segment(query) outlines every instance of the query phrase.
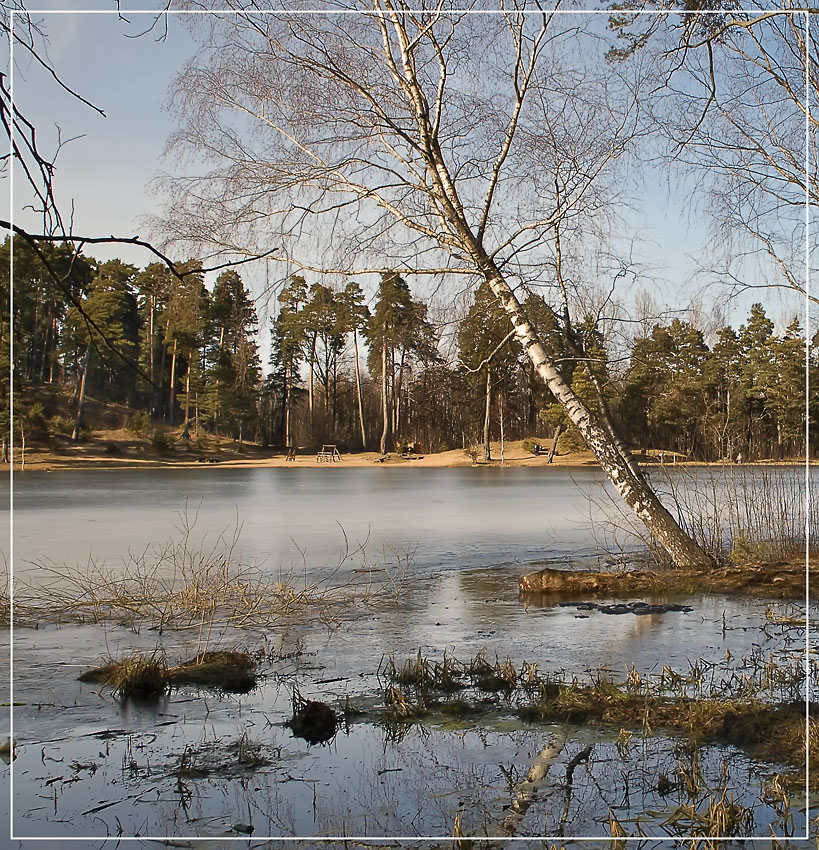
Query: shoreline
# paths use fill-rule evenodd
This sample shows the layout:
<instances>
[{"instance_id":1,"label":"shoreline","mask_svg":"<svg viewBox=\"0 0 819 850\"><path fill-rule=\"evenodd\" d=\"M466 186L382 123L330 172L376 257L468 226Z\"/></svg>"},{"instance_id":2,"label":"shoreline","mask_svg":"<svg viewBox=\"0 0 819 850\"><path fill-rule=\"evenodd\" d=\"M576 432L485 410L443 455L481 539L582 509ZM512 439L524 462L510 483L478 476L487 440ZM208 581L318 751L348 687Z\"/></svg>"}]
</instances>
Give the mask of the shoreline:
<instances>
[{"instance_id":1,"label":"shoreline","mask_svg":"<svg viewBox=\"0 0 819 850\"><path fill-rule=\"evenodd\" d=\"M547 464L546 459L519 452L505 457L503 464L500 460L479 461L475 464L460 450L424 455L402 456L392 452L383 457L376 452L342 454L342 460L335 462L318 462L314 453L297 455L295 459L289 461L284 453L262 454L256 449L244 453L223 451L217 456L208 453L206 461L199 461L196 453L180 452L176 456L112 457L98 452L70 454L45 452L27 452L24 467L16 457L13 466L15 474L38 471L92 470L143 469L147 470L168 469L249 469L276 468L299 469L399 468L511 468L526 467L549 468L567 467L576 468L598 466L597 461L591 453L565 455L554 458L552 464ZM13 464L3 464L2 469L9 472Z\"/></svg>"},{"instance_id":2,"label":"shoreline","mask_svg":"<svg viewBox=\"0 0 819 850\"><path fill-rule=\"evenodd\" d=\"M1 464L0 471L22 474L28 472L87 471L180 469L248 469L281 468L295 469L406 468L444 469L451 468L497 469L512 468L597 468L599 464L591 452L567 453L554 457L550 465L544 456L532 456L517 443L508 445L503 462L493 444L493 460L474 463L463 449L422 455L399 455L393 452L382 457L378 452L343 453L340 462L318 462L315 453L301 453L291 460L282 452L274 452L250 445L231 446L218 452L199 452L188 448L162 455L147 450L112 453L97 445L72 446L68 451L28 450L22 464L19 450L15 452L14 462ZM755 467L785 466L803 468L806 460L767 460L744 463L739 465L727 462L681 461L661 464L653 457L648 463L638 459L638 464L642 470L700 467ZM811 461L810 466L819 465L818 461Z\"/></svg>"}]
</instances>

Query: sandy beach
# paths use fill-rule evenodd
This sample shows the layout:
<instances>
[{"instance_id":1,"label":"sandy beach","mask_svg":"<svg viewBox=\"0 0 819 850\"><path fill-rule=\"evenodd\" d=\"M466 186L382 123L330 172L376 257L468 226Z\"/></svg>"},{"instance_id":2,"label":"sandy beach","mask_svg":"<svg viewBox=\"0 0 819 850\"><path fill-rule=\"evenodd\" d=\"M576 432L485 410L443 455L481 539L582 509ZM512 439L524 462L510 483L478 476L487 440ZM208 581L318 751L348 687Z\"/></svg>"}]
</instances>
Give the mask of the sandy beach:
<instances>
[{"instance_id":1,"label":"sandy beach","mask_svg":"<svg viewBox=\"0 0 819 850\"><path fill-rule=\"evenodd\" d=\"M534 456L523 447L523 441L505 442L502 454L500 442L492 442L492 461L484 462L482 447L474 465L468 449L458 448L443 452L399 454L393 451L382 457L378 451L351 453L341 451L341 461L319 462L315 448L299 447L294 459L288 460L285 451L222 438L217 450L215 440L202 447L179 441L171 451L158 453L147 439L123 430L97 432L76 445L65 437L57 438L50 448L27 447L25 452L18 446L14 446L13 467L15 472L129 468L136 469L221 467L226 468L310 468L319 470L381 466L416 468L511 467L574 467L597 466L597 461L591 452L560 452L548 465L546 455ZM662 453L665 466L682 464L693 466L713 465L687 459L667 451ZM641 465L659 465L658 451L650 450L646 456L636 456ZM800 458L783 461L759 461L760 464L805 464ZM0 471L11 469L11 464L0 464Z\"/></svg>"},{"instance_id":2,"label":"sandy beach","mask_svg":"<svg viewBox=\"0 0 819 850\"><path fill-rule=\"evenodd\" d=\"M299 448L294 459L288 461L286 452L279 450L223 439L217 451L212 443L205 448L198 448L191 444L178 444L173 450L160 454L148 442L126 431L108 431L97 434L78 444L62 439L49 449L39 447L22 449L15 445L13 460L14 471L55 471L59 470L139 468L151 469L171 467L192 468L204 467L249 468L286 467L325 470L336 468L395 466L426 468L452 468L474 466L467 450L460 448L432 454L415 453L402 455L392 452L383 457L376 451L353 453L341 452L341 461L319 463L315 449ZM477 460L478 466L548 467L546 455L534 456L523 448L522 441L505 443L502 457L500 442L492 444L492 462ZM554 457L551 466L580 466L597 465L591 452L562 453ZM2 464L7 471L11 465Z\"/></svg>"}]
</instances>

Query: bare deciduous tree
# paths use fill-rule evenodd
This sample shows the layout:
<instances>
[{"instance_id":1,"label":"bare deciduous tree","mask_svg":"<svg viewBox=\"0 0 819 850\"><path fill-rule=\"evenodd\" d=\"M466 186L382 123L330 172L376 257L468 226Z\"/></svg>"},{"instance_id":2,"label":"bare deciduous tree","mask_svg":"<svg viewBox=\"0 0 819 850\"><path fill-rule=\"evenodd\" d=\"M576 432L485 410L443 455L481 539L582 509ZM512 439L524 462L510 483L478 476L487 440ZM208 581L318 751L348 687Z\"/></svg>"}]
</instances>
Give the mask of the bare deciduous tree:
<instances>
[{"instance_id":1,"label":"bare deciduous tree","mask_svg":"<svg viewBox=\"0 0 819 850\"><path fill-rule=\"evenodd\" d=\"M348 275L373 271L467 276L475 282L486 281L505 312L535 369L581 433L620 495L678 564L708 565L709 558L664 508L605 417L585 405L562 373L552 345L542 339L523 306L530 284L549 295L559 336L572 343L572 305L552 275L556 227L564 240L593 215L604 216L617 164L642 132L639 69L629 65L629 81L602 60L601 25L588 17L562 16L533 2L493 14L469 14L432 2L373 0L372 4L325 2L315 14L241 10L206 21L206 46L179 79L176 101L181 126L171 148L190 157L187 176L171 183L166 224L179 236L236 251L259 250L272 238L287 246L281 258L304 269Z\"/></svg>"},{"instance_id":2,"label":"bare deciduous tree","mask_svg":"<svg viewBox=\"0 0 819 850\"><path fill-rule=\"evenodd\" d=\"M819 93L819 46L815 32L819 27L816 16L791 0L782 0L774 10L768 3L746 3L736 9L710 10L705 3L686 4L689 14L661 16L624 13L615 21L625 41L622 56L639 53L648 46L667 75L663 95L655 99L658 130L667 133L669 159L689 165L698 187L709 189L716 235L717 274L731 283L734 289L789 288L819 305L819 298L806 292L805 241L805 208L819 204L819 170L817 140L818 118L809 108Z\"/></svg>"}]
</instances>

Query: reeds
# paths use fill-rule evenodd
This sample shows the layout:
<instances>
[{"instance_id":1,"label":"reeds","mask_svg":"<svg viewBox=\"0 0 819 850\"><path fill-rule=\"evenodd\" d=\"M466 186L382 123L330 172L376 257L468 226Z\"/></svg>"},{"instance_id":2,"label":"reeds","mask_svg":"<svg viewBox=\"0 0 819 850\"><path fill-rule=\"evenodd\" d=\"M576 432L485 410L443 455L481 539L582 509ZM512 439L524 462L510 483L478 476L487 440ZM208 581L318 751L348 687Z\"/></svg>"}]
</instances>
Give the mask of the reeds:
<instances>
[{"instance_id":1,"label":"reeds","mask_svg":"<svg viewBox=\"0 0 819 850\"><path fill-rule=\"evenodd\" d=\"M230 536L223 534L211 547L193 543L194 524L184 518L178 539L130 558L122 565L110 565L91 559L84 568L40 562L32 576L36 583L26 586L17 578L14 590L15 624L23 625L39 618L85 622L117 621L138 630L144 625L157 630L199 628L205 646L209 631L217 622L239 628L269 626L307 613L330 625L335 622L335 606L394 598L403 578L386 570L382 574L368 569L365 576L347 570L355 556L363 556L363 546L350 548L344 535L344 549L337 562L316 579L310 577L305 564L302 574L292 572L275 576L257 567L241 564L236 555L240 527ZM0 612L3 604L2 579L0 575Z\"/></svg>"},{"instance_id":2,"label":"reeds","mask_svg":"<svg viewBox=\"0 0 819 850\"><path fill-rule=\"evenodd\" d=\"M804 556L808 539L805 532L808 527L813 540L819 528L819 503L815 499L807 503L805 472L801 467L760 466L728 464L718 467L665 470L662 479L656 476L652 482L679 517L683 525L701 545L717 559L735 563L758 563Z\"/></svg>"},{"instance_id":3,"label":"reeds","mask_svg":"<svg viewBox=\"0 0 819 850\"><path fill-rule=\"evenodd\" d=\"M695 466L653 467L646 471L650 485L680 524L718 564L758 564L781 560L804 559L807 544L814 546L819 528L819 500L806 501L805 469L800 466L725 464L703 467ZM599 492L588 493L591 526L596 530L601 551L637 554L640 547L659 565L668 565L667 555L612 492L606 491L606 504L600 504Z\"/></svg>"}]
</instances>

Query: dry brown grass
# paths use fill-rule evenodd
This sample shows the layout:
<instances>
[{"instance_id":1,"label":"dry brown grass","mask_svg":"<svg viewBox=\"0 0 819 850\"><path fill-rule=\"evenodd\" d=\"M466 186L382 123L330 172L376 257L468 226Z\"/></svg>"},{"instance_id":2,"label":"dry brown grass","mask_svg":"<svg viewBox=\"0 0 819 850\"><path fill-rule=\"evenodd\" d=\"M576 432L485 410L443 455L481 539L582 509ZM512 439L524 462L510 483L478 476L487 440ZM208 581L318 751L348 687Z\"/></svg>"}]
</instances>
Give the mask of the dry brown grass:
<instances>
[{"instance_id":1,"label":"dry brown grass","mask_svg":"<svg viewBox=\"0 0 819 850\"><path fill-rule=\"evenodd\" d=\"M111 689L114 694L124 702L130 699L145 700L157 699L169 691L170 685L167 666L164 659L156 653L149 655L137 653L117 661L111 660L99 667L85 672L79 677L80 681L98 683Z\"/></svg>"},{"instance_id":2,"label":"dry brown grass","mask_svg":"<svg viewBox=\"0 0 819 850\"><path fill-rule=\"evenodd\" d=\"M226 692L249 693L257 684L256 665L251 655L245 652L225 651L209 651L168 670L169 681L173 686L188 685L219 689Z\"/></svg>"},{"instance_id":3,"label":"dry brown grass","mask_svg":"<svg viewBox=\"0 0 819 850\"><path fill-rule=\"evenodd\" d=\"M169 667L164 658L157 651L151 654L135 653L118 660L110 660L99 667L86 671L79 677L80 681L97 683L111 690L120 700L137 699L147 700L159 698L172 688L186 685L217 689L227 692L246 693L253 689L257 682L254 659L247 652L215 651L201 654L175 667Z\"/></svg>"},{"instance_id":4,"label":"dry brown grass","mask_svg":"<svg viewBox=\"0 0 819 850\"><path fill-rule=\"evenodd\" d=\"M295 618L316 618L330 626L338 620L338 611L351 604L363 604L400 597L411 560L411 554L394 570L367 569L356 573L347 569L359 559L366 563L365 544L350 548L345 535L342 555L319 579L310 578L307 568L277 577L260 568L241 564L235 556L241 526L219 536L211 546L194 544L195 519L183 514L177 539L141 555L132 555L124 565L107 565L91 560L84 569L42 562L36 564L37 586L15 585L15 626L44 620L90 622L116 621L136 629L145 626L158 630L199 629L201 645L207 645L211 630L217 624L240 628L265 627Z\"/></svg>"},{"instance_id":5,"label":"dry brown grass","mask_svg":"<svg viewBox=\"0 0 819 850\"><path fill-rule=\"evenodd\" d=\"M694 593L739 593L776 599L789 598L803 598L805 589L805 563L803 559L761 563L747 562L722 566L707 570L675 568L650 570L604 571L574 571L549 568L524 575L519 578L520 592L525 595L544 595L546 602L553 597L588 595L626 596L653 593L689 594ZM812 595L819 595L819 563L810 569Z\"/></svg>"}]
</instances>

